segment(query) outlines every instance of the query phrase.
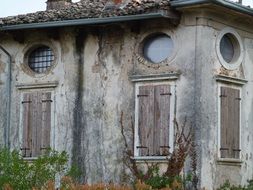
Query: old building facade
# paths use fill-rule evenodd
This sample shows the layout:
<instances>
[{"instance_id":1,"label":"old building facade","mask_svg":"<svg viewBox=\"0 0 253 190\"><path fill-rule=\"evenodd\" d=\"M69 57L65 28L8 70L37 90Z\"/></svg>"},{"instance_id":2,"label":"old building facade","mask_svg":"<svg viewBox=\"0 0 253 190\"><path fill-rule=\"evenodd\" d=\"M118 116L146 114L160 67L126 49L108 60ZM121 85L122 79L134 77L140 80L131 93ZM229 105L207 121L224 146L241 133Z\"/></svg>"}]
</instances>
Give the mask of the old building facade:
<instances>
[{"instance_id":1,"label":"old building facade","mask_svg":"<svg viewBox=\"0 0 253 190\"><path fill-rule=\"evenodd\" d=\"M103 181L123 181L127 170L123 163L125 146L124 136L128 145L133 148L133 159L139 162L148 161L162 162L168 153L173 151L174 125L174 117L181 124L186 117L188 125L193 125L197 145L198 161L198 172L201 188L214 189L228 179L235 184L245 184L253 175L252 120L253 98L253 9L226 0L178 0L109 2L84 0L77 3L50 0L46 11L0 19L0 136L0 144L14 149L20 149L23 156L27 159L35 158L48 147L58 150L66 150L69 154L72 162L78 163L83 172L83 179L89 183Z\"/></svg>"}]
</instances>

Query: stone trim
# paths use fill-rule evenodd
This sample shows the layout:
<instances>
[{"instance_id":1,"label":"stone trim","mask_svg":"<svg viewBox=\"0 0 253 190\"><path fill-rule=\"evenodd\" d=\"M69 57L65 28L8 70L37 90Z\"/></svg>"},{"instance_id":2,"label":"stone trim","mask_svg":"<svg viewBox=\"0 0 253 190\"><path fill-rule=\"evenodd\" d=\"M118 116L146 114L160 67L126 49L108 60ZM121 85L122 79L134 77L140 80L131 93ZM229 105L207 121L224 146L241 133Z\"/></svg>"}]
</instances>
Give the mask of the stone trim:
<instances>
[{"instance_id":1,"label":"stone trim","mask_svg":"<svg viewBox=\"0 0 253 190\"><path fill-rule=\"evenodd\" d=\"M241 64L244 58L244 49L241 37L240 36L233 28L227 27L220 31L220 32L217 37L216 42L216 51L219 62L220 60L221 65L225 67L228 70L234 70L238 68ZM235 52L234 53L238 55L235 55L230 63L226 62L223 57L220 50L220 42L224 35L227 35L225 34L229 34L233 36L233 37L236 41L236 43L233 43L234 48Z\"/></svg>"},{"instance_id":2,"label":"stone trim","mask_svg":"<svg viewBox=\"0 0 253 190\"><path fill-rule=\"evenodd\" d=\"M239 168L242 164L244 162L240 159L231 159L225 158L221 158L217 160L217 164L220 165L224 165L235 166L239 166Z\"/></svg>"},{"instance_id":3,"label":"stone trim","mask_svg":"<svg viewBox=\"0 0 253 190\"><path fill-rule=\"evenodd\" d=\"M169 158L168 156L153 156L155 157L149 156L142 157L144 156L140 157L131 157L132 160L135 160L135 162L140 163L152 162L159 163L167 163Z\"/></svg>"},{"instance_id":4,"label":"stone trim","mask_svg":"<svg viewBox=\"0 0 253 190\"><path fill-rule=\"evenodd\" d=\"M16 88L20 90L31 89L35 89L50 88L56 88L58 86L59 82L57 81L54 82L42 83L33 84L35 83L25 84L20 84L16 85Z\"/></svg>"},{"instance_id":5,"label":"stone trim","mask_svg":"<svg viewBox=\"0 0 253 190\"><path fill-rule=\"evenodd\" d=\"M130 76L130 80L133 82L154 81L172 80L177 80L179 78L180 74L181 73L176 72L172 72L172 73L161 74L157 74L143 75L134 75Z\"/></svg>"},{"instance_id":6,"label":"stone trim","mask_svg":"<svg viewBox=\"0 0 253 190\"><path fill-rule=\"evenodd\" d=\"M216 81L221 82L227 83L231 83L237 85L243 85L247 83L248 81L248 80L240 78L233 77L224 75L216 75L215 77Z\"/></svg>"}]
</instances>

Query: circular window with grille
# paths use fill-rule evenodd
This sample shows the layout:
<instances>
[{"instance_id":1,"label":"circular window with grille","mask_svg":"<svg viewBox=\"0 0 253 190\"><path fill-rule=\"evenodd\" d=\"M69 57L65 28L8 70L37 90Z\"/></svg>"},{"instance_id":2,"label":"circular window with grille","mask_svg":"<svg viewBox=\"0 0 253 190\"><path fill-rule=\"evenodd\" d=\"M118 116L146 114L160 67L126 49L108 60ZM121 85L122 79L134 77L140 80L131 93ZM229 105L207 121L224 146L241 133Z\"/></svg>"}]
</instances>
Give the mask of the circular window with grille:
<instances>
[{"instance_id":1,"label":"circular window with grille","mask_svg":"<svg viewBox=\"0 0 253 190\"><path fill-rule=\"evenodd\" d=\"M160 34L154 34L149 36L144 39L142 46L142 54L143 56L147 61L155 64L160 63L167 59L167 58L171 56L174 48L174 45L172 40L171 37L166 34L162 33Z\"/></svg>"},{"instance_id":2,"label":"circular window with grille","mask_svg":"<svg viewBox=\"0 0 253 190\"><path fill-rule=\"evenodd\" d=\"M30 51L29 52L27 56L28 67L33 71L36 73L40 73L38 74L44 73L52 67L54 63L55 57L54 53L50 47L43 45L39 46L38 46Z\"/></svg>"},{"instance_id":3,"label":"circular window with grille","mask_svg":"<svg viewBox=\"0 0 253 190\"><path fill-rule=\"evenodd\" d=\"M242 42L240 37L238 33L231 28L226 28L222 30L218 36L216 46L216 51L220 62L226 69L231 70L237 69L242 62L243 61L244 53Z\"/></svg>"}]
</instances>

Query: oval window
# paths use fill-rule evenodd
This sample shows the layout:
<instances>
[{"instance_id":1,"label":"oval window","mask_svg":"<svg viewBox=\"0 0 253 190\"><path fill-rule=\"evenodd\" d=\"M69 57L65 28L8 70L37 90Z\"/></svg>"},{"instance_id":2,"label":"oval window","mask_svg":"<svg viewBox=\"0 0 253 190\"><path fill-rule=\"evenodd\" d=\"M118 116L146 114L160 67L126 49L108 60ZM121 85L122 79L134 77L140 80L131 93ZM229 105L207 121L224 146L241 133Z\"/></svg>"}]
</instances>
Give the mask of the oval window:
<instances>
[{"instance_id":1,"label":"oval window","mask_svg":"<svg viewBox=\"0 0 253 190\"><path fill-rule=\"evenodd\" d=\"M165 34L160 34L156 35L153 35L149 37L144 41L143 48L143 54L145 58L146 59L151 62L154 63L159 63L163 61L171 55L174 47L171 37Z\"/></svg>"},{"instance_id":2,"label":"oval window","mask_svg":"<svg viewBox=\"0 0 253 190\"><path fill-rule=\"evenodd\" d=\"M41 46L31 51L31 52L28 56L28 65L30 69L37 73L42 73L48 70L53 64L54 58L55 58L53 53L52 49L46 46Z\"/></svg>"}]
</instances>

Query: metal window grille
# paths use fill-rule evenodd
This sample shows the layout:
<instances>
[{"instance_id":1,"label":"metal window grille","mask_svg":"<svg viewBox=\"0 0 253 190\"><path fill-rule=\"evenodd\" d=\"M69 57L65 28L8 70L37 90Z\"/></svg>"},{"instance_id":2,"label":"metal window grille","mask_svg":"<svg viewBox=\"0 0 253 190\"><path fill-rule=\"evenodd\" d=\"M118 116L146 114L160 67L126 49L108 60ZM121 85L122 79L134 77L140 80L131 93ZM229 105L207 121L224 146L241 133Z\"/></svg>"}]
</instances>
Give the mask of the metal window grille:
<instances>
[{"instance_id":1,"label":"metal window grille","mask_svg":"<svg viewBox=\"0 0 253 190\"><path fill-rule=\"evenodd\" d=\"M40 46L42 47L37 48L30 53L28 59L28 64L31 69L35 72L38 73L42 73L46 71L46 70L52 66L54 60L54 56L53 52L49 47L45 46Z\"/></svg>"}]
</instances>

